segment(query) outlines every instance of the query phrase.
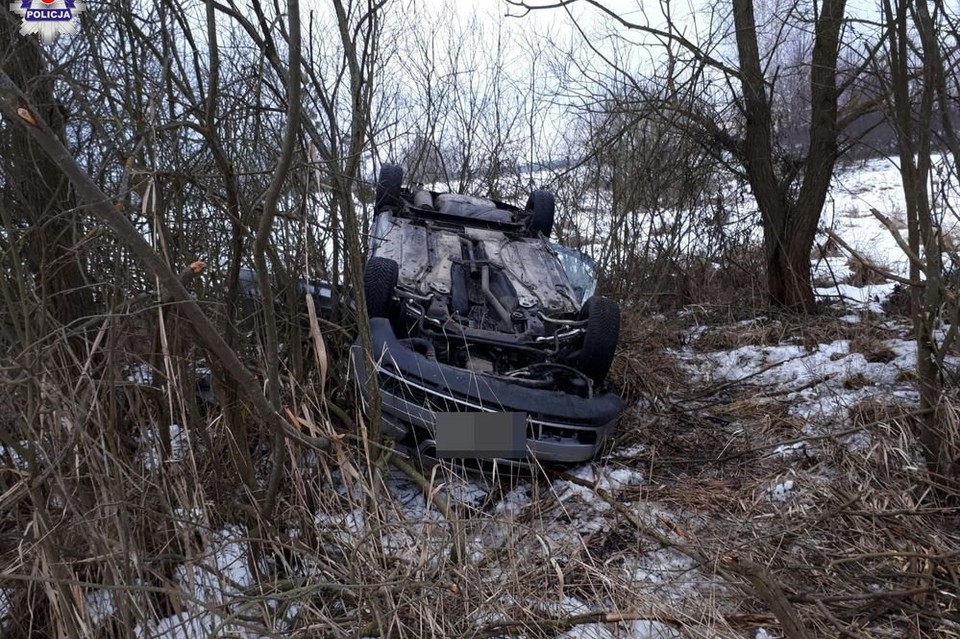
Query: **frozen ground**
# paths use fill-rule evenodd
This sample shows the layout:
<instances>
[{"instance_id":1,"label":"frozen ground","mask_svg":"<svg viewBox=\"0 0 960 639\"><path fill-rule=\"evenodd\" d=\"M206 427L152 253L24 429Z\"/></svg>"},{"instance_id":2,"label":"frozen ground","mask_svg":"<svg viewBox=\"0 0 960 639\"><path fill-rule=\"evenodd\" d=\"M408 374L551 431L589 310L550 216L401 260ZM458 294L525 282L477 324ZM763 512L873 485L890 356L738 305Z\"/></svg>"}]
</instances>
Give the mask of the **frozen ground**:
<instances>
[{"instance_id":1,"label":"frozen ground","mask_svg":"<svg viewBox=\"0 0 960 639\"><path fill-rule=\"evenodd\" d=\"M903 322L877 319L891 285L855 286L844 282L850 271L845 256L814 259L815 276L835 283L817 289L818 296L842 306L834 332L821 340L795 337L765 317L726 327L686 326L681 346L669 352L686 379L687 391L669 399L676 412L649 419L644 406L635 408L620 446L596 461L547 479L492 486L486 481L439 475L434 484L459 511L466 545L465 562L490 600L477 603L471 612L477 627L496 628L509 610L535 611L540 617L575 618L596 613L616 613L614 621L577 624L554 635L574 639L623 637L661 639L689 636L677 628L694 627L707 636L770 639L782 636L770 615L740 614L742 596L727 579L706 569L681 548L695 541L704 545L725 534L746 535L753 518L737 527L732 520L746 512L758 522L791 522L849 471L842 456L874 454L878 434L858 427L855 410L866 403L898 401L907 407L917 399L908 377L915 364L915 347ZM174 570L174 579L184 598L182 611L136 629L136 637L163 639L262 636L242 620L255 610L282 636L298 613L298 604L281 607L277 598L249 596L257 588L246 528L233 524L215 524L203 510L182 513L183 526L204 530L206 554ZM397 471L387 475L385 507L374 525L365 513L365 487L341 467L330 475L333 507L315 512L313 524L330 549L379 545L385 562L443 571L451 526L417 486ZM901 220L903 209L895 166L875 160L838 175L825 224L871 262L903 275L907 266L895 242L870 209ZM688 470L677 462L728 455L734 448L746 460L732 476L721 469L704 475L692 460ZM95 625L116 612L111 590L90 590L85 597L88 622ZM192 444L185 431L176 426L170 431L175 459L189 458ZM703 346L717 329L747 341L716 349ZM158 474L157 442L148 435L143 463L147 471ZM518 566L529 566L532 584L512 583ZM299 567L298 578L322 579L308 563ZM723 622L701 618L705 608L726 616ZM0 613L9 613L6 592L0 588ZM787 552L806 552L785 536ZM637 534L637 526L654 532L653 536ZM701 429L695 436L678 430Z\"/></svg>"},{"instance_id":2,"label":"frozen ground","mask_svg":"<svg viewBox=\"0 0 960 639\"><path fill-rule=\"evenodd\" d=\"M624 527L623 520L599 494L606 490L643 524L681 543L711 529L712 516L675 497L658 499L658 493L672 494L680 481L651 466L652 455L639 433L631 447L616 448L605 457L545 482L524 481L495 488L480 480L440 476L435 479L468 521L466 556L490 588L510 578L513 565L539 565L566 575L575 564L602 570L613 591L600 599L560 581L555 591L539 592L520 587L506 587L491 605L477 605L475 620L480 626L500 623L503 609L537 609L542 616L566 618L613 610L623 618L616 623L582 623L556 635L572 639L629 637L655 639L689 637L673 624L641 617L665 611L691 611L712 601L717 608L735 610L738 592L722 578L704 570L690 556L674 548L642 541ZM672 354L691 379L691 387L717 391L689 405L696 414L721 422L731 441L765 445L754 472L747 471L741 481L755 486L745 493L767 515L781 517L803 508L845 471L831 461L831 449L820 445L821 438L832 435L852 454L867 454L875 445L870 432L858 431L852 420L853 408L869 400L914 402L914 391L903 375L914 366L915 349L900 326L888 322L883 360L851 349L852 339L835 339L817 344L779 343L747 345L709 352L697 350L701 329L691 329L686 346ZM387 482L391 505L386 526L371 527L365 516L360 484L340 483L339 492L349 506L345 510L316 513L315 526L344 547L375 534L388 560L441 571L449 540L442 515L429 504L422 491L399 473L391 473ZM210 555L198 565L177 572L189 602L185 611L138 630L138 636L168 639L222 636L257 636L230 621L231 598L256 582L249 571L244 529L234 526L215 531L209 538ZM758 621L734 631L715 629L716 637L781 637L777 623ZM758 413L775 415L793 429L771 437L757 421ZM694 481L695 490L728 490L727 478ZM851 309L840 322L854 328L870 314L868 310ZM731 328L747 333L771 321L760 318ZM88 598L91 607L103 610L105 600ZM273 627L279 632L285 627L282 615Z\"/></svg>"}]
</instances>

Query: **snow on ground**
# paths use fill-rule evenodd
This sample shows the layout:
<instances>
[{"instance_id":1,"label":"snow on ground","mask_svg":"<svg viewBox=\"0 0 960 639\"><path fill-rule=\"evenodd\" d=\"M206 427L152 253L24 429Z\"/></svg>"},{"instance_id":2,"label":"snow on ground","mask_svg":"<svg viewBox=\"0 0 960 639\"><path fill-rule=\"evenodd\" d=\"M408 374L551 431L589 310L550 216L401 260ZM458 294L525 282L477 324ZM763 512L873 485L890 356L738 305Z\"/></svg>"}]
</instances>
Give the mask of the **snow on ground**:
<instances>
[{"instance_id":1,"label":"snow on ground","mask_svg":"<svg viewBox=\"0 0 960 639\"><path fill-rule=\"evenodd\" d=\"M814 288L814 294L818 300L829 302L843 302L852 308L868 311L879 314L883 313L882 302L887 299L896 287L896 283L887 283L862 286L855 286L848 284L838 283L830 286Z\"/></svg>"},{"instance_id":2,"label":"snow on ground","mask_svg":"<svg viewBox=\"0 0 960 639\"><path fill-rule=\"evenodd\" d=\"M599 489L607 491L616 491L629 486L643 484L643 479L642 473L633 469L625 468L611 469L601 468L591 465L585 465L571 471L571 475L588 482ZM609 510L611 506L606 502L599 498L594 490L563 480L556 480L552 486L561 504L575 496L587 503L596 510L601 512Z\"/></svg>"},{"instance_id":3,"label":"snow on ground","mask_svg":"<svg viewBox=\"0 0 960 639\"><path fill-rule=\"evenodd\" d=\"M10 590L5 588L0 588L0 620L6 620L11 611ZM4 628L2 622L0 622L0 629Z\"/></svg>"},{"instance_id":4,"label":"snow on ground","mask_svg":"<svg viewBox=\"0 0 960 639\"><path fill-rule=\"evenodd\" d=\"M902 370L912 368L915 347L910 341L888 341L897 356L888 363L868 363L862 353L850 353L850 340L839 340L826 344L820 344L813 348L802 345L747 346L711 353L697 353L690 350L675 353L689 371L707 384L722 381L750 380L751 385L764 387L794 385L799 387L815 380L837 377L842 379L858 373L867 375L878 382L892 383Z\"/></svg>"},{"instance_id":5,"label":"snow on ground","mask_svg":"<svg viewBox=\"0 0 960 639\"><path fill-rule=\"evenodd\" d=\"M871 213L871 209L876 210L895 224L900 230L901 237L906 238L905 204L898 165L888 159L870 159L859 165L838 167L824 215L827 228L831 228L856 250L879 266L886 268L898 275L906 275L908 271L908 261L890 231ZM946 215L942 221L944 236L960 236L960 220Z\"/></svg>"},{"instance_id":6,"label":"snow on ground","mask_svg":"<svg viewBox=\"0 0 960 639\"><path fill-rule=\"evenodd\" d=\"M916 343L896 336L879 344L884 349L879 358L851 350L852 340L844 339L816 345L785 344L765 345L749 345L718 352L697 352L690 348L675 352L676 359L700 383L734 389L753 398L767 396L787 405L787 415L799 419L803 436L815 436L849 430L852 426L852 409L868 399L893 400L914 404L918 398L910 377L916 363ZM803 441L777 446L770 454L787 459L804 458L814 454ZM869 445L869 436L861 434L844 439L852 449L862 450ZM957 365L957 358L948 358L948 364Z\"/></svg>"}]
</instances>

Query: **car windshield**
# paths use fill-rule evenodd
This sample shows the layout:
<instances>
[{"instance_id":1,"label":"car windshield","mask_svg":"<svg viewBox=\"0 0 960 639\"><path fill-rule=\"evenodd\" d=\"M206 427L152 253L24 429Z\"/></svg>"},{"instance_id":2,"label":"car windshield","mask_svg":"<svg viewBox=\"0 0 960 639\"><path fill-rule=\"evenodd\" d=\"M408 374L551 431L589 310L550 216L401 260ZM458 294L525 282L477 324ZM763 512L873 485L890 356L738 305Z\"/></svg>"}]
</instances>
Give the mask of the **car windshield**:
<instances>
[{"instance_id":1,"label":"car windshield","mask_svg":"<svg viewBox=\"0 0 960 639\"><path fill-rule=\"evenodd\" d=\"M596 261L579 250L563 246L552 242L551 246L556 253L566 273L571 285L578 297L578 302L582 304L595 293L596 285Z\"/></svg>"}]
</instances>

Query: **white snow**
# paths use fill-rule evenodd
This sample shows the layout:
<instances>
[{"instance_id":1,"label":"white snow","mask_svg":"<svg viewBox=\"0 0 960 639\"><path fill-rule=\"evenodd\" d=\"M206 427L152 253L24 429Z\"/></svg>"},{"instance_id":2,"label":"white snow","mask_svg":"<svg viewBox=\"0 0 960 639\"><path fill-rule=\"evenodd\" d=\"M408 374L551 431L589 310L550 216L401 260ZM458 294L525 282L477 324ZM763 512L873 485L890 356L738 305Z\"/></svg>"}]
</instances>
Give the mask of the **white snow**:
<instances>
[{"instance_id":1,"label":"white snow","mask_svg":"<svg viewBox=\"0 0 960 639\"><path fill-rule=\"evenodd\" d=\"M786 480L773 485L768 490L771 501L781 503L785 502L795 494L795 482L792 480Z\"/></svg>"},{"instance_id":2,"label":"white snow","mask_svg":"<svg viewBox=\"0 0 960 639\"><path fill-rule=\"evenodd\" d=\"M4 588L0 588L0 629L4 628L2 620L6 620L11 610L11 593L10 589Z\"/></svg>"},{"instance_id":3,"label":"white snow","mask_svg":"<svg viewBox=\"0 0 960 639\"><path fill-rule=\"evenodd\" d=\"M496 504L495 511L497 514L513 518L519 515L525 506L530 503L529 488L524 485L519 485L510 490L501 501Z\"/></svg>"},{"instance_id":4,"label":"white snow","mask_svg":"<svg viewBox=\"0 0 960 639\"><path fill-rule=\"evenodd\" d=\"M799 441L788 444L779 445L772 451L771 456L780 457L787 459L796 459L805 457L809 455L807 443L804 441Z\"/></svg>"},{"instance_id":5,"label":"white snow","mask_svg":"<svg viewBox=\"0 0 960 639\"><path fill-rule=\"evenodd\" d=\"M85 597L86 610L89 621L94 626L96 626L113 615L116 611L114 603L114 596L112 591L100 589L89 591Z\"/></svg>"},{"instance_id":6,"label":"white snow","mask_svg":"<svg viewBox=\"0 0 960 639\"><path fill-rule=\"evenodd\" d=\"M141 435L141 459L144 466L148 471L154 472L159 469L162 458L162 446L159 433L155 430L151 429ZM169 428L170 442L170 457L168 461L177 462L184 460L189 450L190 445L189 432L178 424L170 424Z\"/></svg>"}]
</instances>

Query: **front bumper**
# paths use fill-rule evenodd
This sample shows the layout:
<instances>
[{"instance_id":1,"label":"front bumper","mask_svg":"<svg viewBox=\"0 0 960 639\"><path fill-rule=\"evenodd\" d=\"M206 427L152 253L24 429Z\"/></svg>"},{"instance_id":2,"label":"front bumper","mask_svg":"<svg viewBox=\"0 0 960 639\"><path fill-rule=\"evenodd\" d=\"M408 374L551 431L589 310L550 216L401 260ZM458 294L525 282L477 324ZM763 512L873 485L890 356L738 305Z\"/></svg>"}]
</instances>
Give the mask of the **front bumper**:
<instances>
[{"instance_id":1,"label":"front bumper","mask_svg":"<svg viewBox=\"0 0 960 639\"><path fill-rule=\"evenodd\" d=\"M420 451L429 457L430 437L435 432L436 412L521 412L527 415L527 446L529 454L539 462L577 463L591 459L608 438L624 408L622 399L611 392L587 398L556 391L530 388L444 364L429 358L397 339L388 319L372 318L373 352L381 395L384 432L400 441L417 430ZM366 379L366 368L358 345L351 350L359 380Z\"/></svg>"}]
</instances>

